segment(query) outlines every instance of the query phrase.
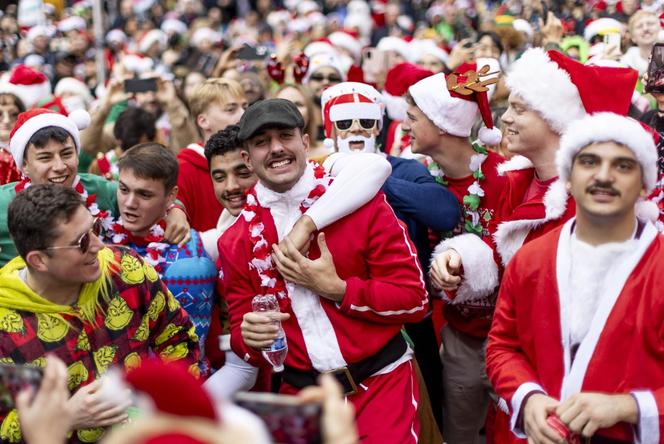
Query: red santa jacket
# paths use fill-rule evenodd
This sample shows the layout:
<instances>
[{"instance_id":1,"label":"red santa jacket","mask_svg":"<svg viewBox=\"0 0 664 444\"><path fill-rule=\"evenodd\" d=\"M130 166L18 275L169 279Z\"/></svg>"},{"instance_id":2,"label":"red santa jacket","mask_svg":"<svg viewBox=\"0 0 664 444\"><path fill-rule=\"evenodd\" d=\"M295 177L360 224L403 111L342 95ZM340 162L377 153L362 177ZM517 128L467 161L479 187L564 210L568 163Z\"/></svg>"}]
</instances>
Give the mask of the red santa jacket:
<instances>
[{"instance_id":1,"label":"red santa jacket","mask_svg":"<svg viewBox=\"0 0 664 444\"><path fill-rule=\"evenodd\" d=\"M313 368L310 356L321 351L312 349L323 343L334 343L347 363L354 363L378 353L400 330L404 322L419 322L428 310L428 297L414 246L408 237L406 229L398 222L382 192L360 209L325 228L326 241L333 257L337 273L348 285L342 302L338 305L320 296L320 309L310 316L296 317L292 302L287 310L292 317L282 324L290 346L285 365L308 371ZM228 229L218 241L224 291L228 303L231 328L231 346L235 352L253 365L266 365L259 352L245 345L242 339L240 326L244 314L251 311L251 300L255 295L263 293L257 275L249 270L249 263L252 258L252 247L249 241L248 224L244 217L239 217L237 222ZM277 242L277 233L269 208L259 207L260 215L265 225L263 235L270 245ZM312 260L321 256L317 244L312 242L309 255ZM332 332L319 326L331 324Z\"/></svg>"},{"instance_id":2,"label":"red santa jacket","mask_svg":"<svg viewBox=\"0 0 664 444\"><path fill-rule=\"evenodd\" d=\"M207 161L203 154L203 147L198 144L191 144L177 155L179 164L178 184L178 198L187 210L191 227L198 231L206 231L216 227L220 215L223 208L216 198Z\"/></svg>"},{"instance_id":3,"label":"red santa jacket","mask_svg":"<svg viewBox=\"0 0 664 444\"><path fill-rule=\"evenodd\" d=\"M664 284L664 239L651 224L645 226L635 246L615 268L607 271L605 292L600 300L588 331L572 361L569 343L569 322L561 314L568 308L570 265L570 238L574 220L570 220L562 227L524 246L508 265L503 278L487 349L487 372L497 393L510 404L513 430L525 396L534 389L541 389L556 399L564 399L577 392L634 393L640 410L639 432L642 443L664 443L664 305L660 290ZM631 442L634 438L633 426L621 423L609 429L599 430L598 435Z\"/></svg>"},{"instance_id":4,"label":"red santa jacket","mask_svg":"<svg viewBox=\"0 0 664 444\"><path fill-rule=\"evenodd\" d=\"M501 273L505 266L521 246L560 226L575 215L575 205L572 197L568 195L564 182L557 180L551 183L545 193L531 196L528 201L523 201L535 177L535 170L527 159L520 155L497 167L499 172L506 175L508 183L503 194L503 200L494 222L497 227L492 237L485 237L483 241L476 235L464 234L447 240L436 248L434 255L452 247L461 255L465 279L459 289L467 292L463 297L472 300L479 299L495 291Z\"/></svg>"}]
</instances>

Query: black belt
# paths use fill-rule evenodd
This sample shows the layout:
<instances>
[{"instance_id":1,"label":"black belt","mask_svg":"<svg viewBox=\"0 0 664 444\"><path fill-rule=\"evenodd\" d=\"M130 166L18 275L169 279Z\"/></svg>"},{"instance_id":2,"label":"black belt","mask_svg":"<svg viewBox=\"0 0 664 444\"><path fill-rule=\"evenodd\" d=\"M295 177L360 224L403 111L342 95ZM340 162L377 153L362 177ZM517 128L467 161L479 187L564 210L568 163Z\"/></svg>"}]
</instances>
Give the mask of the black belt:
<instances>
[{"instance_id":1,"label":"black belt","mask_svg":"<svg viewBox=\"0 0 664 444\"><path fill-rule=\"evenodd\" d=\"M395 336L380 350L375 354L358 362L349 364L345 367L325 372L333 375L342 386L344 390L344 395L351 395L357 392L357 385L360 384L369 377L383 368L402 357L407 349L407 344L401 333ZM283 375L283 380L290 385L299 389L316 384L320 372L313 370L301 370L286 366Z\"/></svg>"}]
</instances>

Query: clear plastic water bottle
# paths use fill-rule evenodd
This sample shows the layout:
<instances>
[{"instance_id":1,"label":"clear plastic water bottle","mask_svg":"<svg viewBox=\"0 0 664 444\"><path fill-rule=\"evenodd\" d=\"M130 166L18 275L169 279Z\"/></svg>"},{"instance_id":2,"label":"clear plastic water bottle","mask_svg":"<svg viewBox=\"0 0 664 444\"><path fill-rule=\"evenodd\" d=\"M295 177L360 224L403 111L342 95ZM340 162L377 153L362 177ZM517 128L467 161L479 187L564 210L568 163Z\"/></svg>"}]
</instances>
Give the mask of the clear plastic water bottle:
<instances>
[{"instance_id":1,"label":"clear plastic water bottle","mask_svg":"<svg viewBox=\"0 0 664 444\"><path fill-rule=\"evenodd\" d=\"M279 327L278 335L271 346L267 347L262 350L262 354L267 361L272 365L275 372L280 372L284 370L283 363L286 357L288 350L287 342L285 333L278 319L273 319L273 323ZM269 317L273 314L280 312L279 305L277 298L273 295L257 295L252 300L252 308L253 312L262 313Z\"/></svg>"}]
</instances>

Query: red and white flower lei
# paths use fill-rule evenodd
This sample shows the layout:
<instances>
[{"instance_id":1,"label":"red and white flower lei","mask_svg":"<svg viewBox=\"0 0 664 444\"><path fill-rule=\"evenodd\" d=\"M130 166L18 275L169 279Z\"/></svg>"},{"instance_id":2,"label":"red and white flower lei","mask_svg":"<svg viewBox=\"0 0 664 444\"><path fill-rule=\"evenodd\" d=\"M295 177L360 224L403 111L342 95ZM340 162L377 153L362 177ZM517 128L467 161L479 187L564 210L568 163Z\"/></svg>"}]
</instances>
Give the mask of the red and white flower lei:
<instances>
[{"instance_id":1,"label":"red and white flower lei","mask_svg":"<svg viewBox=\"0 0 664 444\"><path fill-rule=\"evenodd\" d=\"M109 230L113 222L113 218L109 211L100 209L96 202L96 194L89 194L85 189L81 181L79 176L76 176L73 186L76 192L80 195L91 214L96 218L102 219L102 223L104 230ZM15 189L16 194L21 192L30 187L33 184L29 178L25 178L16 184Z\"/></svg>"},{"instance_id":2,"label":"red and white flower lei","mask_svg":"<svg viewBox=\"0 0 664 444\"><path fill-rule=\"evenodd\" d=\"M278 271L271 258L271 246L263 235L265 226L260 216L262 214L255 190L253 187L248 193L246 202L241 216L248 222L249 236L252 247L253 256L249 263L249 269L257 273L261 286L264 290L264 294L273 294L279 301L282 311L288 306L288 294L285 281ZM332 181L331 177L327 176L323 167L316 163L310 162L314 172L315 186L301 204L299 208L302 213L306 212L326 191Z\"/></svg>"},{"instance_id":3,"label":"red and white flower lei","mask_svg":"<svg viewBox=\"0 0 664 444\"><path fill-rule=\"evenodd\" d=\"M144 257L147 262L154 267L158 274L162 274L166 262L165 251L170 247L169 243L164 242L164 236L166 223L163 219L151 227L147 236L143 237L134 236L124 227L122 218L118 218L107 232L107 238L111 243L119 245L126 245L130 243L141 246L146 245L146 254Z\"/></svg>"}]
</instances>

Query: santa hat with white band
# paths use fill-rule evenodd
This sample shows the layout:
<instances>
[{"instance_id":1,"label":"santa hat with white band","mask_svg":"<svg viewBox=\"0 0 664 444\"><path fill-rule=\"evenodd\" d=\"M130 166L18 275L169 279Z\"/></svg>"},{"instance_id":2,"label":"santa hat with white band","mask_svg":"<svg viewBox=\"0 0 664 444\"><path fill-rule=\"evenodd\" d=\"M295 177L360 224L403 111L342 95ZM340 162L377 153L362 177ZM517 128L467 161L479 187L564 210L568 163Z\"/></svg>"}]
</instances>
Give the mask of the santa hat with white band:
<instances>
[{"instance_id":1,"label":"santa hat with white band","mask_svg":"<svg viewBox=\"0 0 664 444\"><path fill-rule=\"evenodd\" d=\"M603 112L590 115L571 123L561 139L559 149L556 154L556 162L560 178L563 182L569 180L574 158L583 148L594 143L609 142L615 142L625 146L633 152L642 169L643 175L643 183L648 192L654 188L657 181L658 171L657 164L658 154L652 135L637 121L631 118L607 112Z\"/></svg>"},{"instance_id":2,"label":"santa hat with white band","mask_svg":"<svg viewBox=\"0 0 664 444\"><path fill-rule=\"evenodd\" d=\"M513 65L506 78L506 83L511 93L515 94L540 115L556 133L563 134L570 123L589 114L597 112L611 112L622 115L627 114L638 75L636 71L629 68L590 66L584 65L556 51L545 52L537 47L526 51Z\"/></svg>"},{"instance_id":3,"label":"santa hat with white band","mask_svg":"<svg viewBox=\"0 0 664 444\"><path fill-rule=\"evenodd\" d=\"M333 142L331 139L333 122L341 120L354 119L367 119L378 120L379 128L382 124L384 107L381 100L381 94L374 88L368 84L356 82L343 82L326 89L322 94L321 103L326 140L323 142L327 145L333 146Z\"/></svg>"},{"instance_id":4,"label":"santa hat with white band","mask_svg":"<svg viewBox=\"0 0 664 444\"><path fill-rule=\"evenodd\" d=\"M68 116L43 108L35 108L20 114L10 134L10 140L9 147L12 155L18 168L22 168L25 150L32 136L38 131L44 128L53 126L62 128L70 134L79 153L81 149L79 131L88 127L91 119L89 114L83 110L77 110L73 112Z\"/></svg>"},{"instance_id":5,"label":"santa hat with white band","mask_svg":"<svg viewBox=\"0 0 664 444\"><path fill-rule=\"evenodd\" d=\"M489 84L487 92L474 92L468 95L463 95L448 89L447 82L448 77L441 73L424 79L409 88L409 93L422 112L439 128L449 134L459 137L469 137L476 121L478 110L486 127L480 130L479 138L482 143L489 145L498 145L502 137L501 131L494 127L489 104L489 98L496 86ZM498 76L499 66L497 60L480 58L473 64L465 64L459 67L455 72L460 82L465 79L464 75L470 71L476 72L485 66L489 66L488 75L480 79L483 80Z\"/></svg>"}]
</instances>

